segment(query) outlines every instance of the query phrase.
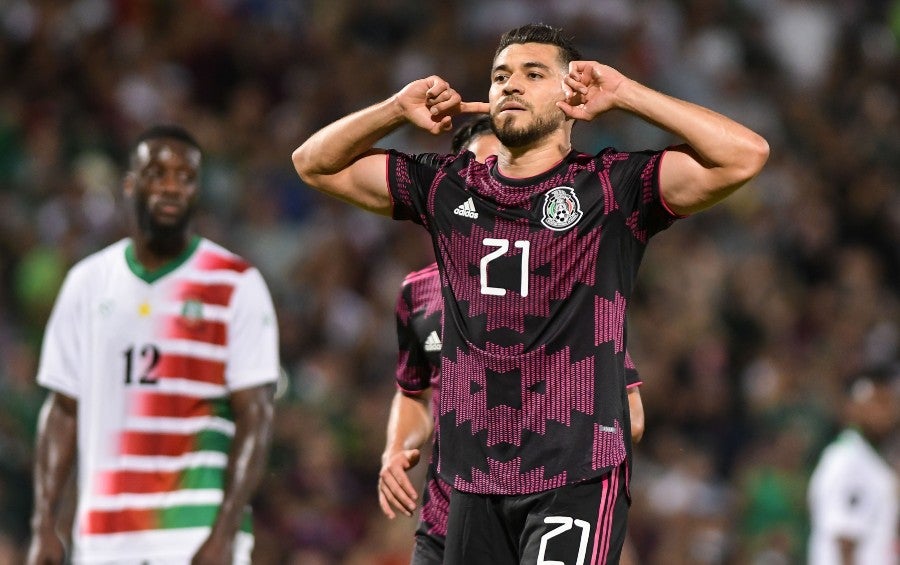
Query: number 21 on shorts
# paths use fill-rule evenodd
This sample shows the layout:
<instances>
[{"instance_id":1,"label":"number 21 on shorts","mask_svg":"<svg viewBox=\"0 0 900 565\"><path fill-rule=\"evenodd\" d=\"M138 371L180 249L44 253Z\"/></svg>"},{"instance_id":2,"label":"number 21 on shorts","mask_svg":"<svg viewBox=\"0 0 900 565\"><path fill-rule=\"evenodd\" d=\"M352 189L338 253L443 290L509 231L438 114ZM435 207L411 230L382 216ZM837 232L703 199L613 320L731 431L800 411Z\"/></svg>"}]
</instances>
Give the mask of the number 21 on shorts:
<instances>
[{"instance_id":1,"label":"number 21 on shorts","mask_svg":"<svg viewBox=\"0 0 900 565\"><path fill-rule=\"evenodd\" d=\"M583 565L586 554L588 541L590 536L591 525L586 521L565 516L550 516L544 518L544 523L549 525L554 524L560 524L556 527L551 529L541 536L539 550L536 565ZM577 558L574 564L566 563L554 560L546 560L545 556L547 545L549 540L566 532L574 527L581 529L581 536Z\"/></svg>"}]
</instances>

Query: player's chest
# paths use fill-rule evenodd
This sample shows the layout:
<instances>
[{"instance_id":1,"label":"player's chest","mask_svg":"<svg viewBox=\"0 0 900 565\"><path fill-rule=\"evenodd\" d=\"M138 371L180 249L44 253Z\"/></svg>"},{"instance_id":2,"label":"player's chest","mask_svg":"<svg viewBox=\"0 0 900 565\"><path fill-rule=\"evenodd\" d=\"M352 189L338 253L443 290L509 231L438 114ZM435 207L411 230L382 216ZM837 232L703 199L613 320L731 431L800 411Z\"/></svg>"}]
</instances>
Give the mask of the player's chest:
<instances>
[{"instance_id":1,"label":"player's chest","mask_svg":"<svg viewBox=\"0 0 900 565\"><path fill-rule=\"evenodd\" d=\"M602 220L602 200L598 191L579 183L554 183L538 187L506 187L495 185L472 187L462 183L447 182L434 193L432 203L434 222L439 231L453 231L465 232L475 229L491 232L510 231L547 232L548 235L564 233L574 229L582 230L592 224Z\"/></svg>"},{"instance_id":2,"label":"player's chest","mask_svg":"<svg viewBox=\"0 0 900 565\"><path fill-rule=\"evenodd\" d=\"M126 273L99 284L90 306L90 324L95 337L105 339L108 343L131 344L140 348L145 343L158 343L168 340L181 340L196 341L219 345L224 344L228 311L223 301L210 300L209 285L198 284L182 278L173 278L149 283Z\"/></svg>"}]
</instances>

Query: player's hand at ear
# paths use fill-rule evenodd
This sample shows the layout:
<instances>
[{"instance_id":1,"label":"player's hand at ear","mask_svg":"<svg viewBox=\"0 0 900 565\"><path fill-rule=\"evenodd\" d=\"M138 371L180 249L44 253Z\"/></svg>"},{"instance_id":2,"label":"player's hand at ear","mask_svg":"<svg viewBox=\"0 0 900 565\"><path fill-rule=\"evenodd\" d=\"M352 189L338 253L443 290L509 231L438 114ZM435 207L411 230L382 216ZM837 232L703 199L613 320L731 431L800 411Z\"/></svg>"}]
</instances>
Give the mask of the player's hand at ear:
<instances>
[{"instance_id":1,"label":"player's hand at ear","mask_svg":"<svg viewBox=\"0 0 900 565\"><path fill-rule=\"evenodd\" d=\"M463 102L461 97L445 80L435 75L411 82L396 95L396 99L400 106L405 116L409 121L433 134L438 134L453 129L452 117L461 113L476 113L488 111L489 107L487 103L475 102Z\"/></svg>"},{"instance_id":2,"label":"player's hand at ear","mask_svg":"<svg viewBox=\"0 0 900 565\"><path fill-rule=\"evenodd\" d=\"M563 78L563 88L566 95L565 100L557 102L557 106L568 116L575 119L589 121L601 114L615 107L617 102L616 95L618 89L627 79L620 73L611 67L592 61L572 61L569 65L569 73Z\"/></svg>"},{"instance_id":3,"label":"player's hand at ear","mask_svg":"<svg viewBox=\"0 0 900 565\"><path fill-rule=\"evenodd\" d=\"M380 507L385 515L392 519L396 517L395 510L411 517L417 506L418 493L406 473L419 462L421 452L417 449L410 449L387 454L383 458L382 468L379 474L378 489Z\"/></svg>"}]
</instances>

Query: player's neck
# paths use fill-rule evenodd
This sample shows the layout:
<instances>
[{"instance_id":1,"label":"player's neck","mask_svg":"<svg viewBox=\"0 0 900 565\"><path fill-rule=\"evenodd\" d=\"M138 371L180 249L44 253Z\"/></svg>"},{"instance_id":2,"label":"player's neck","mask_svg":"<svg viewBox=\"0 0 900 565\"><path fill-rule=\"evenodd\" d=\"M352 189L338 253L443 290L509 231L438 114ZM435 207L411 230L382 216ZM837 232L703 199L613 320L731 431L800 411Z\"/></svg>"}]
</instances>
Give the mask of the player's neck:
<instances>
[{"instance_id":1,"label":"player's neck","mask_svg":"<svg viewBox=\"0 0 900 565\"><path fill-rule=\"evenodd\" d=\"M151 272L160 269L179 257L187 250L192 238L191 234L184 232L177 234L168 234L164 237L156 237L150 238L137 233L133 239L134 245L135 259L146 269Z\"/></svg>"},{"instance_id":2,"label":"player's neck","mask_svg":"<svg viewBox=\"0 0 900 565\"><path fill-rule=\"evenodd\" d=\"M542 174L558 164L572 150L569 136L558 136L554 135L544 139L531 146L512 148L501 146L498 155L498 170L501 175L510 178L527 178Z\"/></svg>"}]
</instances>

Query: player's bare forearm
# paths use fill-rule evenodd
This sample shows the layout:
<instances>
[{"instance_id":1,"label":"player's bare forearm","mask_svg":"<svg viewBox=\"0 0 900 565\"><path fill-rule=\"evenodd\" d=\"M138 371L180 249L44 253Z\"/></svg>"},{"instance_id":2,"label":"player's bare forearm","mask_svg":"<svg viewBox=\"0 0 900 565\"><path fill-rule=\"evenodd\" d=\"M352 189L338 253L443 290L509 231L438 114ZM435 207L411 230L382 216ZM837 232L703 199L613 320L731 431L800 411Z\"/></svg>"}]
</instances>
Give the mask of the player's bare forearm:
<instances>
[{"instance_id":1,"label":"player's bare forearm","mask_svg":"<svg viewBox=\"0 0 900 565\"><path fill-rule=\"evenodd\" d=\"M32 539L28 555L28 564L62 563L64 555L62 544L56 534L56 512L66 483L74 465L77 442L77 401L60 393L51 392L44 404L39 417L34 472L34 507L31 519Z\"/></svg>"},{"instance_id":2,"label":"player's bare forearm","mask_svg":"<svg viewBox=\"0 0 900 565\"><path fill-rule=\"evenodd\" d=\"M372 152L373 146L377 141L406 122L403 110L394 97L342 118L318 131L301 144L292 154L292 161L299 176L308 186L356 205L386 215L390 214L390 198L386 181L386 158L383 153Z\"/></svg>"},{"instance_id":3,"label":"player's bare forearm","mask_svg":"<svg viewBox=\"0 0 900 565\"><path fill-rule=\"evenodd\" d=\"M431 436L433 429L433 420L430 409L430 389L420 396L411 396L399 391L394 396L388 421L386 446L382 456L382 466L380 471L378 484L379 502L384 514L390 518L395 518L395 509L410 517L416 508L417 491L407 474L419 461L420 449Z\"/></svg>"},{"instance_id":4,"label":"player's bare forearm","mask_svg":"<svg viewBox=\"0 0 900 565\"><path fill-rule=\"evenodd\" d=\"M357 158L371 149L377 141L406 122L402 108L394 97L348 115L326 126L314 134L293 151L292 158L295 168L302 179L308 183L313 183L321 176L327 176L337 174L346 168Z\"/></svg>"},{"instance_id":5,"label":"player's bare forearm","mask_svg":"<svg viewBox=\"0 0 900 565\"><path fill-rule=\"evenodd\" d=\"M391 214L391 203L386 177L386 155L373 147L378 140L408 122L435 134L452 129L452 116L463 112L472 113L487 111L487 103L463 103L460 97L441 77L432 76L411 82L395 95L386 100L351 114L325 127L310 137L293 152L292 161L299 176L311 187L371 211L386 215Z\"/></svg>"},{"instance_id":6,"label":"player's bare forearm","mask_svg":"<svg viewBox=\"0 0 900 565\"><path fill-rule=\"evenodd\" d=\"M263 385L233 392L231 398L231 403L235 419L235 435L229 457L222 503L207 544L201 547L201 553L211 545L216 546L227 543L229 560L231 546L238 531L247 505L260 482L266 467L271 440L274 417L274 385Z\"/></svg>"},{"instance_id":7,"label":"player's bare forearm","mask_svg":"<svg viewBox=\"0 0 900 565\"><path fill-rule=\"evenodd\" d=\"M433 420L430 409L430 389L419 395L407 395L400 391L396 392L392 402L387 426L385 454L398 451L421 448L431 436L433 429Z\"/></svg>"}]
</instances>

